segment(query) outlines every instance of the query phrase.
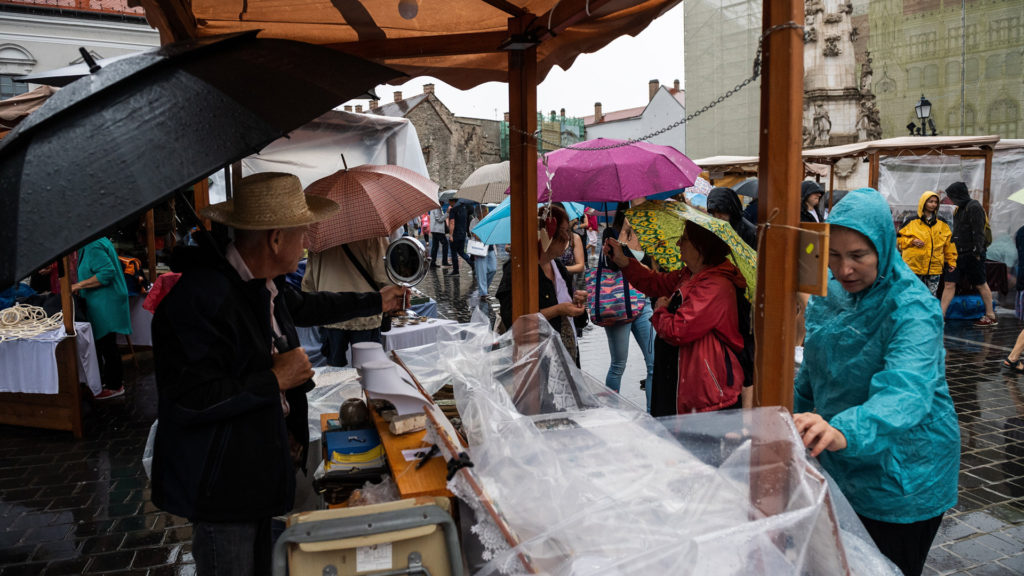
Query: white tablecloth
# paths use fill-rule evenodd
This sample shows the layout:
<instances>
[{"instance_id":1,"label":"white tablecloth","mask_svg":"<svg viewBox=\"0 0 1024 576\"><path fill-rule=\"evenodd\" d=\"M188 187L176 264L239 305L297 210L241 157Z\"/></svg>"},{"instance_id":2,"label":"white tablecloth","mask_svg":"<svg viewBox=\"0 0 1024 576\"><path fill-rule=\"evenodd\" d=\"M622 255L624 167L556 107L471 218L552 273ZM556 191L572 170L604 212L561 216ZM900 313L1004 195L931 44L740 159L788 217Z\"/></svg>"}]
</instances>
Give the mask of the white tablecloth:
<instances>
[{"instance_id":1,"label":"white tablecloth","mask_svg":"<svg viewBox=\"0 0 1024 576\"><path fill-rule=\"evenodd\" d=\"M147 310L142 305L146 295L130 296L131 321L132 327L131 342L133 346L152 346L151 329L151 325L153 318L153 314ZM127 346L128 342L124 335L117 335L118 344Z\"/></svg>"},{"instance_id":2,"label":"white tablecloth","mask_svg":"<svg viewBox=\"0 0 1024 576\"><path fill-rule=\"evenodd\" d=\"M55 355L57 345L66 335L63 326L55 330L43 333L32 338L6 341L0 343L0 392L11 392L49 394L57 394L59 390L59 380ZM91 325L85 322L76 322L79 378L95 395L101 391L101 380Z\"/></svg>"},{"instance_id":3,"label":"white tablecloth","mask_svg":"<svg viewBox=\"0 0 1024 576\"><path fill-rule=\"evenodd\" d=\"M439 326L458 323L452 320L435 319L429 322L400 327L393 327L390 331L382 333L383 346L385 351L415 347L434 342L437 338L436 334Z\"/></svg>"}]
</instances>

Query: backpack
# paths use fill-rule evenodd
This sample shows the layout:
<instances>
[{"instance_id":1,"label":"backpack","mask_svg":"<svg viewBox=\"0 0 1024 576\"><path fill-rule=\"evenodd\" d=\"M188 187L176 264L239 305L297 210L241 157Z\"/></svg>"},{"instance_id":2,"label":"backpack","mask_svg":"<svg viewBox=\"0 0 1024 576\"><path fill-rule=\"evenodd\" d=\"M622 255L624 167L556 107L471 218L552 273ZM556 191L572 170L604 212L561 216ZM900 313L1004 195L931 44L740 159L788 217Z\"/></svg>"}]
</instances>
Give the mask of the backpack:
<instances>
[{"instance_id":1,"label":"backpack","mask_svg":"<svg viewBox=\"0 0 1024 576\"><path fill-rule=\"evenodd\" d=\"M118 256L122 269L129 294L145 294L150 287L150 283L142 272L142 263L138 258L134 258L122 256Z\"/></svg>"}]
</instances>

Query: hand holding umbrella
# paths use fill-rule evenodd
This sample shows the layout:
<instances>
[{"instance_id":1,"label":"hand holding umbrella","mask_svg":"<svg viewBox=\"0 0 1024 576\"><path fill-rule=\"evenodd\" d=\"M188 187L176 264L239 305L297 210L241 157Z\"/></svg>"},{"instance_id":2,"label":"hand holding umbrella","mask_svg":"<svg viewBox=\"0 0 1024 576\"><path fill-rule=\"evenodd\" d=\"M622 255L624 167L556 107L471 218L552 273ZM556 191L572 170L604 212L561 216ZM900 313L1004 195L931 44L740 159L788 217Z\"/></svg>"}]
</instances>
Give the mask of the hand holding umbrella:
<instances>
[{"instance_id":1,"label":"hand holding umbrella","mask_svg":"<svg viewBox=\"0 0 1024 576\"><path fill-rule=\"evenodd\" d=\"M621 269L627 267L629 263L629 259L622 244L616 239L610 237L605 239L604 250L605 255L617 266Z\"/></svg>"}]
</instances>

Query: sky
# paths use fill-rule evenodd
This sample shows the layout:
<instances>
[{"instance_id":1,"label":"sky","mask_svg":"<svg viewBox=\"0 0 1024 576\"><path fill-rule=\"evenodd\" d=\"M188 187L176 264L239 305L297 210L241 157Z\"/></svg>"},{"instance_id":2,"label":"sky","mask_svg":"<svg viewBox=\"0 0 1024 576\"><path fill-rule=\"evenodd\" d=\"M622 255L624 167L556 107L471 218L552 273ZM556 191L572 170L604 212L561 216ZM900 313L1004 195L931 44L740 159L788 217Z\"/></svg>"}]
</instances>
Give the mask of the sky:
<instances>
[{"instance_id":1,"label":"sky","mask_svg":"<svg viewBox=\"0 0 1024 576\"><path fill-rule=\"evenodd\" d=\"M645 105L648 100L648 81L655 79L670 87L677 78L685 86L683 75L683 3L654 21L636 37L622 36L595 53L580 55L567 72L555 66L538 88L537 103L539 113L565 108L567 117L579 117L594 114L594 102L602 102L603 113ZM421 77L399 86L382 85L375 88L383 105L393 101L393 92L400 90L405 98L422 93L423 84L435 83L435 94L456 116L500 120L508 109L508 87L507 83L489 82L467 91L462 91L433 78Z\"/></svg>"}]
</instances>

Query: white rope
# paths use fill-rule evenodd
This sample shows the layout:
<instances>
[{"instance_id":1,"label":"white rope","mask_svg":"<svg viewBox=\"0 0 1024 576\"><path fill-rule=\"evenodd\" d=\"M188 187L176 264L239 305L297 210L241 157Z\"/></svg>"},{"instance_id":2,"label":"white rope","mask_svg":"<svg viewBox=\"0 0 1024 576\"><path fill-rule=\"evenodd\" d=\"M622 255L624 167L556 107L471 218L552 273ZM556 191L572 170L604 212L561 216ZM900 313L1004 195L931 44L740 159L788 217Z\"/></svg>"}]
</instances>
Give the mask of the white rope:
<instances>
[{"instance_id":1,"label":"white rope","mask_svg":"<svg viewBox=\"0 0 1024 576\"><path fill-rule=\"evenodd\" d=\"M13 306L0 311L0 341L31 338L45 332L59 328L63 321L63 312L58 312L47 318L44 308L17 303Z\"/></svg>"}]
</instances>

